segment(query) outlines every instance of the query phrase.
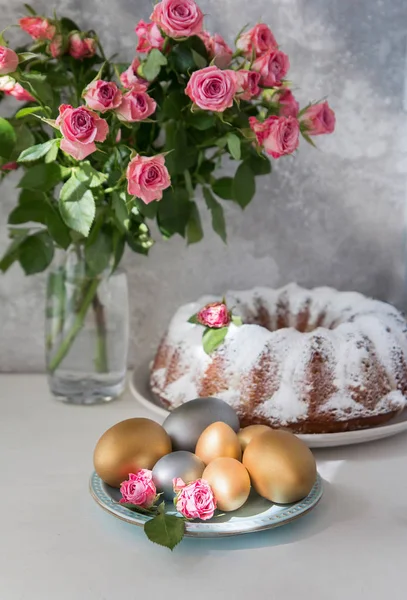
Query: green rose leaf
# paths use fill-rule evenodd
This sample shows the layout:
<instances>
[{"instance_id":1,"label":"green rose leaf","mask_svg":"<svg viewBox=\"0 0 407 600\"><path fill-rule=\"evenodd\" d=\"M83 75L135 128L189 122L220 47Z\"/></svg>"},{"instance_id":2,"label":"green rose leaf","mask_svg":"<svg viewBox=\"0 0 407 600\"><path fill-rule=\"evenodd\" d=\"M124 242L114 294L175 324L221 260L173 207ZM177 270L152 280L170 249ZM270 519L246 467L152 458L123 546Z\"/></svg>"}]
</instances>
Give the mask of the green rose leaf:
<instances>
[{"instance_id":1,"label":"green rose leaf","mask_svg":"<svg viewBox=\"0 0 407 600\"><path fill-rule=\"evenodd\" d=\"M234 200L233 191L233 184L234 180L230 177L223 177L214 181L212 185L212 189L215 194L219 197L226 200Z\"/></svg>"},{"instance_id":2,"label":"green rose leaf","mask_svg":"<svg viewBox=\"0 0 407 600\"><path fill-rule=\"evenodd\" d=\"M9 215L8 220L8 224L15 225L30 222L38 222L46 225L46 214L50 207L44 198L35 202L31 202L18 205Z\"/></svg>"},{"instance_id":3,"label":"green rose leaf","mask_svg":"<svg viewBox=\"0 0 407 600\"><path fill-rule=\"evenodd\" d=\"M56 139L52 139L44 143L32 146L22 151L18 158L18 162L28 162L35 161L46 155L53 146L57 146L60 140Z\"/></svg>"},{"instance_id":4,"label":"green rose leaf","mask_svg":"<svg viewBox=\"0 0 407 600\"><path fill-rule=\"evenodd\" d=\"M188 320L188 323L195 324L200 324L197 317L197 314L193 314Z\"/></svg>"},{"instance_id":5,"label":"green rose leaf","mask_svg":"<svg viewBox=\"0 0 407 600\"><path fill-rule=\"evenodd\" d=\"M107 181L107 175L103 174L92 167L90 163L84 162L78 167L74 169L74 174L77 179L82 182L87 184L88 188L95 188L100 186Z\"/></svg>"},{"instance_id":6,"label":"green rose leaf","mask_svg":"<svg viewBox=\"0 0 407 600\"><path fill-rule=\"evenodd\" d=\"M130 218L128 209L125 201L124 194L114 191L112 194L112 206L114 213L116 221L117 226L122 233L126 233L129 229L130 225Z\"/></svg>"},{"instance_id":7,"label":"green rose leaf","mask_svg":"<svg viewBox=\"0 0 407 600\"><path fill-rule=\"evenodd\" d=\"M49 164L38 164L28 169L23 177L19 182L18 187L34 190L48 191L54 187L63 180L64 177L67 170L56 163L51 163Z\"/></svg>"},{"instance_id":8,"label":"green rose leaf","mask_svg":"<svg viewBox=\"0 0 407 600\"><path fill-rule=\"evenodd\" d=\"M209 188L204 187L203 190L205 200L208 208L211 212L212 218L212 226L215 232L220 236L224 243L226 243L227 238L225 221L223 207L219 203L214 197L209 189Z\"/></svg>"},{"instance_id":9,"label":"green rose leaf","mask_svg":"<svg viewBox=\"0 0 407 600\"><path fill-rule=\"evenodd\" d=\"M233 324L237 326L241 326L243 323L241 316L234 315L233 314L231 319Z\"/></svg>"},{"instance_id":10,"label":"green rose leaf","mask_svg":"<svg viewBox=\"0 0 407 600\"><path fill-rule=\"evenodd\" d=\"M66 250L72 242L70 234L69 229L64 222L58 210L53 206L49 205L49 208L46 214L45 223L48 229L49 234L53 239L57 245Z\"/></svg>"},{"instance_id":11,"label":"green rose leaf","mask_svg":"<svg viewBox=\"0 0 407 600\"><path fill-rule=\"evenodd\" d=\"M159 514L144 524L144 531L150 541L173 550L176 545L180 543L184 536L185 530L185 522L183 518L171 515L165 514L163 504L159 506Z\"/></svg>"},{"instance_id":12,"label":"green rose leaf","mask_svg":"<svg viewBox=\"0 0 407 600\"><path fill-rule=\"evenodd\" d=\"M242 162L236 172L233 182L233 196L237 203L244 209L251 201L255 193L255 180L253 171L247 163Z\"/></svg>"},{"instance_id":13,"label":"green rose leaf","mask_svg":"<svg viewBox=\"0 0 407 600\"><path fill-rule=\"evenodd\" d=\"M47 232L40 232L26 238L20 246L19 253L19 261L26 275L30 275L44 271L49 266L52 261L54 253L54 245L50 237Z\"/></svg>"},{"instance_id":14,"label":"green rose leaf","mask_svg":"<svg viewBox=\"0 0 407 600\"><path fill-rule=\"evenodd\" d=\"M205 58L195 50L191 49L193 59L195 64L198 68L199 69L205 68L207 66L207 62L206 58Z\"/></svg>"},{"instance_id":15,"label":"green rose leaf","mask_svg":"<svg viewBox=\"0 0 407 600\"><path fill-rule=\"evenodd\" d=\"M208 328L204 331L202 341L203 339L203 348L206 354L210 355L214 351L221 345L226 336L228 332L228 327L224 327L218 329Z\"/></svg>"},{"instance_id":16,"label":"green rose leaf","mask_svg":"<svg viewBox=\"0 0 407 600\"><path fill-rule=\"evenodd\" d=\"M45 199L45 194L39 190L22 189L19 195L18 201L19 205L41 202Z\"/></svg>"},{"instance_id":17,"label":"green rose leaf","mask_svg":"<svg viewBox=\"0 0 407 600\"><path fill-rule=\"evenodd\" d=\"M23 122L18 122L15 126L15 130L17 138L16 142L10 159L16 161L22 152L24 150L34 145L36 141L29 127Z\"/></svg>"},{"instance_id":18,"label":"green rose leaf","mask_svg":"<svg viewBox=\"0 0 407 600\"><path fill-rule=\"evenodd\" d=\"M17 119L21 119L27 116L34 115L39 112L43 112L44 108L40 106L36 106L34 107L26 107L21 109L15 114L15 118Z\"/></svg>"},{"instance_id":19,"label":"green rose leaf","mask_svg":"<svg viewBox=\"0 0 407 600\"><path fill-rule=\"evenodd\" d=\"M166 97L163 103L163 114L165 118L170 119L179 119L181 111L189 104L189 101L187 95L181 91L174 90Z\"/></svg>"},{"instance_id":20,"label":"green rose leaf","mask_svg":"<svg viewBox=\"0 0 407 600\"><path fill-rule=\"evenodd\" d=\"M45 106L52 107L54 103L54 98L53 91L51 87L46 80L46 75L38 73L31 73L24 72L20 78L21 85Z\"/></svg>"},{"instance_id":21,"label":"green rose leaf","mask_svg":"<svg viewBox=\"0 0 407 600\"><path fill-rule=\"evenodd\" d=\"M200 217L198 209L196 203L192 202L191 210L189 219L186 228L186 235L187 243L190 244L197 243L202 240L203 236L203 231Z\"/></svg>"},{"instance_id":22,"label":"green rose leaf","mask_svg":"<svg viewBox=\"0 0 407 600\"><path fill-rule=\"evenodd\" d=\"M15 130L9 122L5 118L0 117L0 156L6 159L9 159L13 151L17 139Z\"/></svg>"},{"instance_id":23,"label":"green rose leaf","mask_svg":"<svg viewBox=\"0 0 407 600\"><path fill-rule=\"evenodd\" d=\"M152 202L148 204L145 204L141 199L137 198L135 200L135 205L140 214L149 219L153 219L156 217L158 209L159 203L157 202Z\"/></svg>"},{"instance_id":24,"label":"green rose leaf","mask_svg":"<svg viewBox=\"0 0 407 600\"><path fill-rule=\"evenodd\" d=\"M59 206L62 217L67 226L87 237L95 217L95 203L93 195L90 189L73 175L63 186L60 193Z\"/></svg>"},{"instance_id":25,"label":"green rose leaf","mask_svg":"<svg viewBox=\"0 0 407 600\"><path fill-rule=\"evenodd\" d=\"M5 253L0 261L0 270L5 273L11 265L17 260L18 260L20 247L28 235L26 233L22 233L22 234L15 238L8 247Z\"/></svg>"},{"instance_id":26,"label":"green rose leaf","mask_svg":"<svg viewBox=\"0 0 407 600\"><path fill-rule=\"evenodd\" d=\"M227 136L227 143L229 151L232 156L235 160L240 160L241 156L241 144L240 139L236 134L232 133L228 133Z\"/></svg>"},{"instance_id":27,"label":"green rose leaf","mask_svg":"<svg viewBox=\"0 0 407 600\"><path fill-rule=\"evenodd\" d=\"M193 205L190 201L187 191L183 188L168 188L163 192L163 197L158 206L157 220L159 228L164 237L168 238L177 233L184 237L186 228L189 221Z\"/></svg>"},{"instance_id":28,"label":"green rose leaf","mask_svg":"<svg viewBox=\"0 0 407 600\"><path fill-rule=\"evenodd\" d=\"M122 235L118 229L115 229L113 233L112 243L113 245L113 260L112 273L117 268L123 256L126 244L126 237Z\"/></svg>"},{"instance_id":29,"label":"green rose leaf","mask_svg":"<svg viewBox=\"0 0 407 600\"><path fill-rule=\"evenodd\" d=\"M85 247L85 256L86 262L93 275L96 275L104 271L109 265L112 256L113 250L111 231L105 230L102 228L97 235L93 242Z\"/></svg>"},{"instance_id":30,"label":"green rose leaf","mask_svg":"<svg viewBox=\"0 0 407 600\"><path fill-rule=\"evenodd\" d=\"M187 123L192 127L202 131L206 130L212 127L216 122L216 118L214 115L204 111L200 112L189 112L187 119Z\"/></svg>"},{"instance_id":31,"label":"green rose leaf","mask_svg":"<svg viewBox=\"0 0 407 600\"><path fill-rule=\"evenodd\" d=\"M50 163L54 162L57 158L58 153L60 145L61 144L53 144L48 152L45 157L45 163Z\"/></svg>"},{"instance_id":32,"label":"green rose leaf","mask_svg":"<svg viewBox=\"0 0 407 600\"><path fill-rule=\"evenodd\" d=\"M149 81L153 81L158 75L161 69L161 67L167 65L167 59L157 48L153 48L150 52L145 62L142 66L142 73L143 77Z\"/></svg>"},{"instance_id":33,"label":"green rose leaf","mask_svg":"<svg viewBox=\"0 0 407 600\"><path fill-rule=\"evenodd\" d=\"M251 154L245 161L251 169L255 175L265 175L270 173L272 169L271 168L271 163L268 157L261 155L255 155Z\"/></svg>"}]
</instances>

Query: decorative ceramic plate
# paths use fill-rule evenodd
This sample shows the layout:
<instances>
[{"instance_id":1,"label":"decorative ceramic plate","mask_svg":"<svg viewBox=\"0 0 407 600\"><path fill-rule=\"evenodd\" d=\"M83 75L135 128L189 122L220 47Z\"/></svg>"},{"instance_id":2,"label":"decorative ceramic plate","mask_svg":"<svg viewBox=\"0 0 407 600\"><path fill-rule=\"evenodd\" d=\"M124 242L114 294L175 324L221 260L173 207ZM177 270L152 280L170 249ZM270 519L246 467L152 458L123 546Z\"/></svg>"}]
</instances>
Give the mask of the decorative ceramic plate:
<instances>
[{"instance_id":1,"label":"decorative ceramic plate","mask_svg":"<svg viewBox=\"0 0 407 600\"><path fill-rule=\"evenodd\" d=\"M321 499L323 491L321 478L317 473L317 479L309 495L299 502L288 505L275 505L259 496L253 491L243 507L232 513L228 513L205 522L199 521L186 522L186 537L209 537L228 536L254 532L284 525L302 516L314 508ZM90 480L90 493L95 500L102 508L116 517L129 523L142 527L150 517L130 510L117 503L121 496L118 489L110 487L101 480L97 474L93 473ZM176 514L173 508L170 504L167 512L171 514Z\"/></svg>"},{"instance_id":2,"label":"decorative ceramic plate","mask_svg":"<svg viewBox=\"0 0 407 600\"><path fill-rule=\"evenodd\" d=\"M407 409L406 409L390 421L382 425L372 428L354 431L322 434L302 434L298 435L309 447L314 448L332 447L357 444L376 440L393 436L407 430ZM146 407L157 414L165 418L170 413L167 409L163 407L159 400L152 392L149 385L149 368L150 362L144 362L135 368L130 378L130 389L135 398Z\"/></svg>"}]
</instances>

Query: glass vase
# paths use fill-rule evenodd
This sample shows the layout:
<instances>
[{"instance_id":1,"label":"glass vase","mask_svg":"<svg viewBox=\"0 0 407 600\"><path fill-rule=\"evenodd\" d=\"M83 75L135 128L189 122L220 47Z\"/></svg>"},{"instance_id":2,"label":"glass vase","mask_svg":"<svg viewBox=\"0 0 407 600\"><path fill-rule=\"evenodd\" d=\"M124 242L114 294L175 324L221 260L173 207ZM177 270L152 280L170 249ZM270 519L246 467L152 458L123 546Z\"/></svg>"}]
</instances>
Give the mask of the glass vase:
<instances>
[{"instance_id":1,"label":"glass vase","mask_svg":"<svg viewBox=\"0 0 407 600\"><path fill-rule=\"evenodd\" d=\"M82 249L76 248L67 251L58 265L53 268L48 274L46 309L46 362L50 389L54 396L66 402L77 404L92 404L111 401L121 394L125 386L128 348L129 320L127 277L125 273L118 269L112 273L110 268L97 275L90 273Z\"/></svg>"}]
</instances>

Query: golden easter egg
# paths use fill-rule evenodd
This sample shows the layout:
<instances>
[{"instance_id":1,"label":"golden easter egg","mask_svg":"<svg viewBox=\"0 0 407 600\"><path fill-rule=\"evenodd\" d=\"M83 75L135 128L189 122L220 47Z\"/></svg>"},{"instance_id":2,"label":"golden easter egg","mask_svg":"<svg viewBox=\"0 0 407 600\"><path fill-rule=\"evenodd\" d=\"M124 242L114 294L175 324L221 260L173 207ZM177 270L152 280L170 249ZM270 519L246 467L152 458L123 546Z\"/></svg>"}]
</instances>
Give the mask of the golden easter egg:
<instances>
[{"instance_id":1,"label":"golden easter egg","mask_svg":"<svg viewBox=\"0 0 407 600\"><path fill-rule=\"evenodd\" d=\"M283 504L296 502L308 495L316 481L316 465L314 457L309 448L298 438L288 431L276 430L271 430L254 437L245 450L243 456L243 463L250 475L252 485L260 495L273 502Z\"/></svg>"},{"instance_id":2,"label":"golden easter egg","mask_svg":"<svg viewBox=\"0 0 407 600\"><path fill-rule=\"evenodd\" d=\"M250 493L250 489L251 485L248 471L241 462L233 458L224 457L213 460L205 469L203 473L202 478L208 482L212 489L217 501L217 508L222 511L228 512L236 510L242 506L246 501Z\"/></svg>"},{"instance_id":3,"label":"golden easter egg","mask_svg":"<svg viewBox=\"0 0 407 600\"><path fill-rule=\"evenodd\" d=\"M233 458L239 460L241 459L241 447L236 433L230 426L222 422L215 422L207 427L202 433L199 438L196 446L195 453L206 465L217 458L224 457Z\"/></svg>"},{"instance_id":4,"label":"golden easter egg","mask_svg":"<svg viewBox=\"0 0 407 600\"><path fill-rule=\"evenodd\" d=\"M142 468L151 469L160 458L171 452L171 441L165 430L156 422L146 418L132 418L120 422L110 428L100 438L95 448L94 455L94 463L95 471L104 482L114 487L119 487L122 482L128 478L129 473L135 473Z\"/></svg>"},{"instance_id":5,"label":"golden easter egg","mask_svg":"<svg viewBox=\"0 0 407 600\"><path fill-rule=\"evenodd\" d=\"M272 429L268 426L259 424L254 424L256 425L251 425L244 428L240 430L238 434L238 438L240 442L242 451L243 453L247 446L254 437Z\"/></svg>"}]
</instances>

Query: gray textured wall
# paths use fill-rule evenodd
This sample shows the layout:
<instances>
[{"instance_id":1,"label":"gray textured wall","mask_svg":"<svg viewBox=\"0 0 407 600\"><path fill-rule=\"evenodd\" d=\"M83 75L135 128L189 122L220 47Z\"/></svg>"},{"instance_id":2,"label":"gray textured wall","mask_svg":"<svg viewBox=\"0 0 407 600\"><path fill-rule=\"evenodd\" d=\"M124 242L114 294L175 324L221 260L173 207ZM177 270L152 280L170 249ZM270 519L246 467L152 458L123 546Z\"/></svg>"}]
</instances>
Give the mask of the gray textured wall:
<instances>
[{"instance_id":1,"label":"gray textured wall","mask_svg":"<svg viewBox=\"0 0 407 600\"><path fill-rule=\"evenodd\" d=\"M355 289L393 302L402 308L404 297L404 219L406 195L407 156L406 107L403 103L406 67L407 11L404 0L250 0L200 0L200 6L207 15L206 28L221 33L231 42L237 30L247 22L266 21L291 59L290 75L298 87L296 94L302 102L327 95L337 115L337 132L332 136L318 139L319 151L303 144L297 158L277 160L272 176L259 179L256 198L243 214L238 207L225 203L230 243L225 247L211 231L204 205L202 208L207 235L201 244L186 249L182 238L156 243L148 259L128 254L124 263L128 271L131 293L132 361L151 352L172 313L180 303L206 292L222 293L228 288L242 289L257 284L277 286L293 280L309 286L325 284L344 289ZM43 370L43 312L44 276L25 278L16 265L0 281L0 370ZM64 13L84 26L96 28L110 51L119 52L123 59L132 59L135 42L133 23L150 15L150 0L64 0L56 4L59 15ZM15 201L14 182L11 178L1 189L0 216L1 220L0 251L6 246L6 216ZM21 14L21 4L15 0L0 0L1 28ZM38 11L45 10L48 3L32 1Z\"/></svg>"}]
</instances>

